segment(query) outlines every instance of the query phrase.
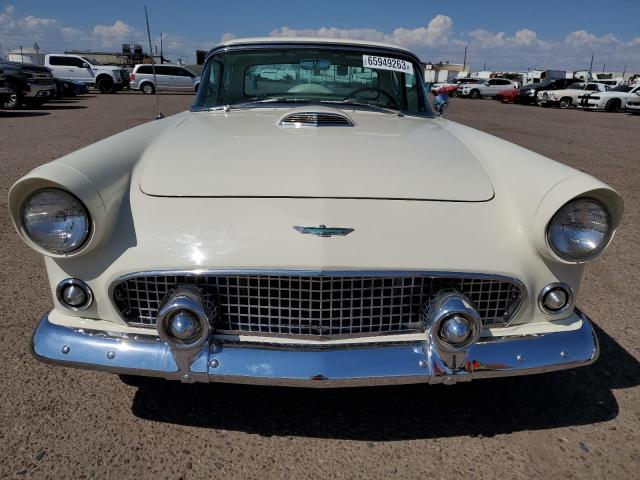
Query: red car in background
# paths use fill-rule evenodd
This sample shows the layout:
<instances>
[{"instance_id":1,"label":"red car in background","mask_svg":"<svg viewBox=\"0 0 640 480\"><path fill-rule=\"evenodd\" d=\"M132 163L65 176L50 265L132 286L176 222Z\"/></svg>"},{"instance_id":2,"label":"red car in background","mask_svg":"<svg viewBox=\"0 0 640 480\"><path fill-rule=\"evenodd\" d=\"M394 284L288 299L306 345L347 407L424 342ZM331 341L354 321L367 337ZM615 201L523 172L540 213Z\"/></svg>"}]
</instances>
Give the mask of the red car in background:
<instances>
[{"instance_id":1,"label":"red car in background","mask_svg":"<svg viewBox=\"0 0 640 480\"><path fill-rule=\"evenodd\" d=\"M518 89L509 89L501 91L496 95L496 100L498 100L502 102L503 103L515 103L516 99L518 95L519 91Z\"/></svg>"},{"instance_id":2,"label":"red car in background","mask_svg":"<svg viewBox=\"0 0 640 480\"><path fill-rule=\"evenodd\" d=\"M450 96L456 96L451 94L454 94L459 89L458 85L446 84L436 89L432 89L432 93L437 94L441 94L445 93L449 95Z\"/></svg>"}]
</instances>

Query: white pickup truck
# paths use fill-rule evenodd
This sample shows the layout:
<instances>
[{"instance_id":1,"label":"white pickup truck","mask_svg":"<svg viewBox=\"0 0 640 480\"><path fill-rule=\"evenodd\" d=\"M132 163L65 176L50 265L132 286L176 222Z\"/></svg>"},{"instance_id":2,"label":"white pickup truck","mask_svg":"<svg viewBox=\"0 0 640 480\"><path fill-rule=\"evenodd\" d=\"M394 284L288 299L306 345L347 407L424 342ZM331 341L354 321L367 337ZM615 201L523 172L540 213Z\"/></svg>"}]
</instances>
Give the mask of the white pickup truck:
<instances>
[{"instance_id":1,"label":"white pickup truck","mask_svg":"<svg viewBox=\"0 0 640 480\"><path fill-rule=\"evenodd\" d=\"M114 93L124 88L129 84L129 75L126 69L115 66L102 65L94 59L91 59L84 56L68 54L46 54L44 61L44 65L50 69L55 77L59 79L81 81L91 86L95 86L103 93Z\"/></svg>"}]
</instances>

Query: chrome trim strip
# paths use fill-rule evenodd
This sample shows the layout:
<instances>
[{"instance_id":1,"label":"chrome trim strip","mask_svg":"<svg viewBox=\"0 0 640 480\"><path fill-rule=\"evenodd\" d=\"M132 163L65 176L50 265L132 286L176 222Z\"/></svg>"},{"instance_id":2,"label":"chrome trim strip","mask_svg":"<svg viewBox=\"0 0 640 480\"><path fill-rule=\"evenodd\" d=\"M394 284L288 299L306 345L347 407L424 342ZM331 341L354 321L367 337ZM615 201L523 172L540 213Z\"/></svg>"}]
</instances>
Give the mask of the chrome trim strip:
<instances>
[{"instance_id":1,"label":"chrome trim strip","mask_svg":"<svg viewBox=\"0 0 640 480\"><path fill-rule=\"evenodd\" d=\"M63 280L57 285L56 290L56 297L60 304L66 308L70 310L78 312L87 310L92 304L94 296L92 291L88 284L83 281L79 279L72 278L68 278ZM67 286L77 286L84 290L87 295L86 303L81 306L75 307L67 304L62 298L62 290Z\"/></svg>"},{"instance_id":2,"label":"chrome trim strip","mask_svg":"<svg viewBox=\"0 0 640 480\"><path fill-rule=\"evenodd\" d=\"M380 54L381 51L403 56L420 66L422 61L411 51L400 48L395 48L391 46L381 46L364 44L360 45L355 41L352 43L333 43L323 42L321 38L316 41L301 41L297 42L285 41L279 41L275 36L273 42L253 42L239 43L231 45L220 45L213 48L205 55L204 64L217 53L244 50L259 50L279 48L284 47L293 49L296 48L320 48L328 50L366 51ZM417 69L418 73L422 69Z\"/></svg>"},{"instance_id":3,"label":"chrome trim strip","mask_svg":"<svg viewBox=\"0 0 640 480\"><path fill-rule=\"evenodd\" d=\"M373 277L398 276L429 276L447 278L454 278L459 277L482 280L481 279L512 282L519 287L522 293L521 301L508 322L501 326L507 327L511 325L530 298L526 285L515 277L497 274L466 272L411 270L326 270L256 269L177 269L175 270L155 270L134 272L116 277L109 283L108 295L114 309L126 324L126 319L121 315L118 307L115 303L113 293L117 284L139 276L206 275L264 275L305 276L369 276Z\"/></svg>"},{"instance_id":4,"label":"chrome trim strip","mask_svg":"<svg viewBox=\"0 0 640 480\"><path fill-rule=\"evenodd\" d=\"M338 128L343 127L355 127L354 123L347 115L321 111L305 110L286 114L278 122L277 126L284 128L317 128L334 127ZM323 123L319 120L321 116L328 118L330 117L334 119L335 123ZM304 116L310 117L303 121L296 121L295 118ZM338 121L343 119L343 124ZM311 119L315 116L315 120Z\"/></svg>"},{"instance_id":5,"label":"chrome trim strip","mask_svg":"<svg viewBox=\"0 0 640 480\"><path fill-rule=\"evenodd\" d=\"M463 369L450 371L427 342L413 342L384 346L376 345L368 348L312 350L261 348L257 346L243 346L239 348L233 344L215 343L204 348L192 362L188 373L197 381L321 387L333 387L417 383L454 383L479 378L489 378L542 373L592 364L599 355L598 341L586 315L577 310L573 313L583 321L578 330L517 337L494 342L487 341L473 345ZM37 327L33 337L32 352L36 359L51 364L110 372L175 379L179 370L166 343L150 336L132 336L65 327L51 323L46 314Z\"/></svg>"},{"instance_id":6,"label":"chrome trim strip","mask_svg":"<svg viewBox=\"0 0 640 480\"><path fill-rule=\"evenodd\" d=\"M547 315L559 315L575 308L575 296L571 287L567 284L563 282L557 282L546 285L540 292L537 299L537 304L541 311ZM567 293L567 304L562 308L555 311L547 309L544 305L543 300L546 293L555 288L561 288Z\"/></svg>"}]
</instances>

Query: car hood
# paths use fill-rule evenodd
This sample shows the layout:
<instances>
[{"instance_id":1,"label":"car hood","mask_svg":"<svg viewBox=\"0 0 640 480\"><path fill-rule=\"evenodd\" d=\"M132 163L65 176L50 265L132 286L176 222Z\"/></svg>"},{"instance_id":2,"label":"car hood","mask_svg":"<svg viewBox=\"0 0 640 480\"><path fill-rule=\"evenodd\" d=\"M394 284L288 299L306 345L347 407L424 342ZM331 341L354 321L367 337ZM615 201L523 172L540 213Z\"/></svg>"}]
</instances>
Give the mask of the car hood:
<instances>
[{"instance_id":1,"label":"car hood","mask_svg":"<svg viewBox=\"0 0 640 480\"><path fill-rule=\"evenodd\" d=\"M139 186L144 193L155 196L226 197L378 198L453 201L488 201L494 196L493 185L484 169L465 145L436 120L424 118L406 117L364 110L344 111L331 108L307 107L291 109L273 108L190 113L174 128L155 140L142 155L143 171ZM283 116L304 111L342 113L354 122L354 127L334 127L286 128L278 125Z\"/></svg>"}]
</instances>

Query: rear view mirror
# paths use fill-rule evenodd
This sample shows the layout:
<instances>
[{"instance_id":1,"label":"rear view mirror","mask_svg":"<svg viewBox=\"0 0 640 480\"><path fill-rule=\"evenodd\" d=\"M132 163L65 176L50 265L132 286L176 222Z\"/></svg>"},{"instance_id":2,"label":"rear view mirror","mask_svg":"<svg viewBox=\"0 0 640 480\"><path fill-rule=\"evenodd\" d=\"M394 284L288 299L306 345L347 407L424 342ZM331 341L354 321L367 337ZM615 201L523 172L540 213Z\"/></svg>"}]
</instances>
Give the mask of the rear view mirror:
<instances>
[{"instance_id":1,"label":"rear view mirror","mask_svg":"<svg viewBox=\"0 0 640 480\"><path fill-rule=\"evenodd\" d=\"M317 60L300 60L300 68L303 70L328 70L331 65L330 61L326 60L319 59Z\"/></svg>"},{"instance_id":2,"label":"rear view mirror","mask_svg":"<svg viewBox=\"0 0 640 480\"><path fill-rule=\"evenodd\" d=\"M82 64L82 68L90 68L90 65L88 63L84 62Z\"/></svg>"}]
</instances>

